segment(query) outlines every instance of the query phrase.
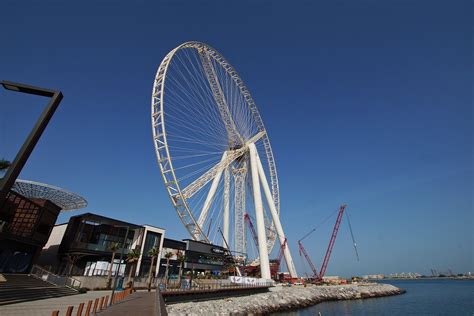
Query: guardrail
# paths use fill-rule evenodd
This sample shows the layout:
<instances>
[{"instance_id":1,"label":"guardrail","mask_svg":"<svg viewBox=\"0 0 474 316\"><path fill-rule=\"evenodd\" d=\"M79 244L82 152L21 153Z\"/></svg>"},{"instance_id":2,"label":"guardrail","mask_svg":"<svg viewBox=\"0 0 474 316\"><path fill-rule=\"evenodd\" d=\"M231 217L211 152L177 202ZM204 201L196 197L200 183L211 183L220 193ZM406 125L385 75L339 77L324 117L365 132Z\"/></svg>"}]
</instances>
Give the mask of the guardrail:
<instances>
[{"instance_id":1,"label":"guardrail","mask_svg":"<svg viewBox=\"0 0 474 316\"><path fill-rule=\"evenodd\" d=\"M184 279L180 281L176 280L170 280L160 279L157 283L160 289L164 293L173 292L188 291L186 292L193 291L216 290L225 289L235 289L239 288L243 289L248 288L254 288L269 287L274 286L273 281L258 281L251 283L235 283L228 279L220 280L193 279L193 280L188 279Z\"/></svg>"},{"instance_id":2,"label":"guardrail","mask_svg":"<svg viewBox=\"0 0 474 316\"><path fill-rule=\"evenodd\" d=\"M81 281L78 280L70 277L57 275L45 269L38 266L34 265L31 270L30 275L32 275L47 282L60 286L67 286L73 288L80 288L81 286Z\"/></svg>"}]
</instances>

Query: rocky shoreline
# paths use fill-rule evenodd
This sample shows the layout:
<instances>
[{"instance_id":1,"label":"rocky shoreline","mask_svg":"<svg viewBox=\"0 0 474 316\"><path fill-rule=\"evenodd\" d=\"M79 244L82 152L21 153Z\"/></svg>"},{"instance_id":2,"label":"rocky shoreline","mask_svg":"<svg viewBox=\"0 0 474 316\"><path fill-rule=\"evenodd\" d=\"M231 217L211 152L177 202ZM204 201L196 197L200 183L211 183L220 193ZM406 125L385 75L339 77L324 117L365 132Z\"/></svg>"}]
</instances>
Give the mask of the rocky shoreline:
<instances>
[{"instance_id":1,"label":"rocky shoreline","mask_svg":"<svg viewBox=\"0 0 474 316\"><path fill-rule=\"evenodd\" d=\"M171 304L167 306L167 310L170 315L257 315L306 307L317 304L323 301L361 299L403 294L405 291L394 286L386 284L374 284L324 286L290 287L282 287L280 286L272 288L270 292L245 296L196 302L192 302Z\"/></svg>"}]
</instances>

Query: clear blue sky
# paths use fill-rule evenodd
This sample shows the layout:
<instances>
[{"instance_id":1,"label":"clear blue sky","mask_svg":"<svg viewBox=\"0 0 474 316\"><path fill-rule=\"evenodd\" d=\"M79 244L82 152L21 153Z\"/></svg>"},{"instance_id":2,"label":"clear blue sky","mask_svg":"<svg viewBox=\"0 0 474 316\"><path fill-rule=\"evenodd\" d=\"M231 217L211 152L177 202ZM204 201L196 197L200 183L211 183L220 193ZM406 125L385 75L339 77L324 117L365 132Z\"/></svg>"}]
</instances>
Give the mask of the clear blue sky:
<instances>
[{"instance_id":1,"label":"clear blue sky","mask_svg":"<svg viewBox=\"0 0 474 316\"><path fill-rule=\"evenodd\" d=\"M429 273L430 268L459 272L473 271L473 102L472 1L388 1L248 2L237 1L224 5L217 1L132 1L99 1L82 1L76 4L65 1L3 1L0 7L0 78L60 89L66 96L20 177L53 184L81 194L89 201L88 211L137 223L146 223L166 228L169 238L188 238L166 195L153 148L150 123L150 95L156 69L167 52L184 41L199 40L214 46L233 64L250 89L259 108L271 139L279 173L283 221L298 269L302 270L295 242L342 203L347 203L362 260L356 262L346 223L342 224L327 274L353 275L370 273L413 272ZM0 148L11 154L37 113L38 100L0 91ZM306 240L307 247L319 267L333 224L333 218ZM60 221L64 221L79 211L60 216Z\"/></svg>"}]
</instances>

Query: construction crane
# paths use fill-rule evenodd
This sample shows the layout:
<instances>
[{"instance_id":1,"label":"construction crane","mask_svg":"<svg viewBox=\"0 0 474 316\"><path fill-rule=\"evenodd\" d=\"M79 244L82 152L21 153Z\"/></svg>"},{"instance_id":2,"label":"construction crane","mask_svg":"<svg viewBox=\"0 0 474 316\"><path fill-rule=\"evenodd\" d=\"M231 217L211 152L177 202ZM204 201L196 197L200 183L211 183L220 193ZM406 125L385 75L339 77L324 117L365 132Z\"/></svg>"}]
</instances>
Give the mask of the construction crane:
<instances>
[{"instance_id":1,"label":"construction crane","mask_svg":"<svg viewBox=\"0 0 474 316\"><path fill-rule=\"evenodd\" d=\"M250 229L251 233L252 236L254 241L257 248L258 250L258 243L257 234L254 226L252 222L248 213L245 213L244 215L244 219L247 223Z\"/></svg>"},{"instance_id":2,"label":"construction crane","mask_svg":"<svg viewBox=\"0 0 474 316\"><path fill-rule=\"evenodd\" d=\"M283 243L280 248L279 252L276 259L276 271L278 271L280 270L280 266L281 260L283 256L285 247L287 242L287 239L285 238Z\"/></svg>"},{"instance_id":3,"label":"construction crane","mask_svg":"<svg viewBox=\"0 0 474 316\"><path fill-rule=\"evenodd\" d=\"M305 236L305 237L301 239L298 241L300 257L302 253L303 254L307 261L313 273L313 276L310 278L316 281L317 280L319 280L319 274L315 266L309 256L302 243L302 239L303 239L308 236Z\"/></svg>"},{"instance_id":4,"label":"construction crane","mask_svg":"<svg viewBox=\"0 0 474 316\"><path fill-rule=\"evenodd\" d=\"M300 253L304 255L313 273L312 279L313 279L317 282L321 282L325 274L326 270L332 251L342 219L346 206L347 205L341 205L339 209L338 215L332 233L331 238L322 263L321 269L318 274L318 272L315 266L311 260L307 252L302 243L302 241L314 232L316 228L313 229L301 238L298 242ZM353 243L356 250L357 259L358 257L357 250L355 241L353 237L352 230L351 226L349 226L351 231L351 235L353 239Z\"/></svg>"}]
</instances>

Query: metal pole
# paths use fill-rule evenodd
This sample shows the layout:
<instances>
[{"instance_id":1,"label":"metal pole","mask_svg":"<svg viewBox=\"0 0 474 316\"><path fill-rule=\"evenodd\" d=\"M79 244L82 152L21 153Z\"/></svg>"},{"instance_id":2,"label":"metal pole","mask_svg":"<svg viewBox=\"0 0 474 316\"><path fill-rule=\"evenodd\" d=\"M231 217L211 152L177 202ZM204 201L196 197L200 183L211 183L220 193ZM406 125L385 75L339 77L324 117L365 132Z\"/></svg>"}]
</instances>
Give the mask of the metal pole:
<instances>
[{"instance_id":1,"label":"metal pole","mask_svg":"<svg viewBox=\"0 0 474 316\"><path fill-rule=\"evenodd\" d=\"M112 290L111 294L111 298L109 306L113 305L112 304L113 299L112 299L114 295L117 281L118 274L119 274L122 262L124 251L125 244L128 236L129 230L129 226L126 226L127 230L126 229L126 234L123 241L120 255L119 264L117 271L117 272L115 275ZM113 265L113 262L112 263Z\"/></svg>"},{"instance_id":2,"label":"metal pole","mask_svg":"<svg viewBox=\"0 0 474 316\"><path fill-rule=\"evenodd\" d=\"M63 97L62 92L27 85L23 84L6 81L1 81L0 83L5 89L22 93L37 95L51 98L48 104L40 116L27 138L18 152L15 158L7 170L4 178L0 179L0 205L5 201L8 193L24 166L46 127L54 114Z\"/></svg>"}]
</instances>

